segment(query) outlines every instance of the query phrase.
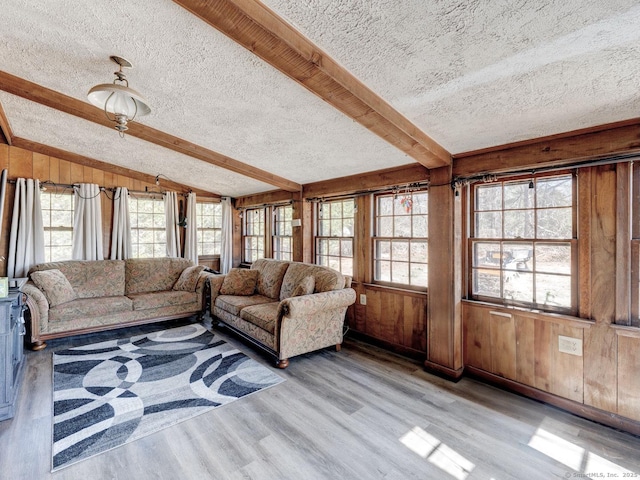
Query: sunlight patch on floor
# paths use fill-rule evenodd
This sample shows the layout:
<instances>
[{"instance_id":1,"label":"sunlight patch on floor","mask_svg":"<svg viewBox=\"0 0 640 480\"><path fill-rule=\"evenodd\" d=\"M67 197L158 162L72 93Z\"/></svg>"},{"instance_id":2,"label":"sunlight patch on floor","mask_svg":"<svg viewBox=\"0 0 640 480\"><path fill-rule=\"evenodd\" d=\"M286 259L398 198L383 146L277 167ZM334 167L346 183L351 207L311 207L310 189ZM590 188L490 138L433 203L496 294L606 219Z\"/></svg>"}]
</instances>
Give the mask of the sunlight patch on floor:
<instances>
[{"instance_id":1,"label":"sunlight patch on floor","mask_svg":"<svg viewBox=\"0 0 640 480\"><path fill-rule=\"evenodd\" d=\"M458 480L465 480L474 468L476 466L457 452L421 428L416 426L399 439L402 444L421 457L426 459L431 463Z\"/></svg>"},{"instance_id":2,"label":"sunlight patch on floor","mask_svg":"<svg viewBox=\"0 0 640 480\"><path fill-rule=\"evenodd\" d=\"M633 474L633 472L624 468L619 465L593 453L587 451L583 448L556 435L542 428L538 428L535 433L531 438L528 445L536 450L578 472L594 477L611 475L622 478L622 474Z\"/></svg>"}]
</instances>

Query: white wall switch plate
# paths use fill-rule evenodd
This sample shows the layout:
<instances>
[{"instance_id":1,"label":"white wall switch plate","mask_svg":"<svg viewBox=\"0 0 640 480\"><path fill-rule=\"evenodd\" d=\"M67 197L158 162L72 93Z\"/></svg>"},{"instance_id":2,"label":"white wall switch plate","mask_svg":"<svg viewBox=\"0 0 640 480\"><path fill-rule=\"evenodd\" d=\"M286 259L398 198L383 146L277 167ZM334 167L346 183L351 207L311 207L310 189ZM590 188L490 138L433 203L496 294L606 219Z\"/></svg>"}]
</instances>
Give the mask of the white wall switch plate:
<instances>
[{"instance_id":1,"label":"white wall switch plate","mask_svg":"<svg viewBox=\"0 0 640 480\"><path fill-rule=\"evenodd\" d=\"M582 339L576 338L559 335L558 338L559 347L559 351L565 353L577 356L582 356Z\"/></svg>"},{"instance_id":2,"label":"white wall switch plate","mask_svg":"<svg viewBox=\"0 0 640 480\"><path fill-rule=\"evenodd\" d=\"M293 227L300 227L301 225L301 219L292 219L292 221L291 223Z\"/></svg>"},{"instance_id":3,"label":"white wall switch plate","mask_svg":"<svg viewBox=\"0 0 640 480\"><path fill-rule=\"evenodd\" d=\"M367 299L365 294L360 294L360 304L362 305L366 305L366 303Z\"/></svg>"}]
</instances>

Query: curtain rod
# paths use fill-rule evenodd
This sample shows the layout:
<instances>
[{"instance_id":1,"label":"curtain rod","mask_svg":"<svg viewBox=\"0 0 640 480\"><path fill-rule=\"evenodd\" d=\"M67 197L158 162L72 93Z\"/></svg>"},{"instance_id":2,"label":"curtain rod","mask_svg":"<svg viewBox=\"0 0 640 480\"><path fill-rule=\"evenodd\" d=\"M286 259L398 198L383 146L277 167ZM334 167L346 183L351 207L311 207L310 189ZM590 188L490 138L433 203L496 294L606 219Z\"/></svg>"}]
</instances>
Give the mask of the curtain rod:
<instances>
[{"instance_id":1,"label":"curtain rod","mask_svg":"<svg viewBox=\"0 0 640 480\"><path fill-rule=\"evenodd\" d=\"M406 190L412 191L426 189L432 184L428 181L423 181L421 182L412 182L405 184L397 185L383 188L357 191L353 193L329 196L315 197L306 198L305 201L309 202L320 203L326 201L345 199L374 194L388 192L396 192L399 194Z\"/></svg>"},{"instance_id":2,"label":"curtain rod","mask_svg":"<svg viewBox=\"0 0 640 480\"><path fill-rule=\"evenodd\" d=\"M598 160L587 160L562 165L545 167L533 168L496 173L487 172L480 174L467 177L456 177L452 180L451 185L454 189L458 186L465 184L481 181L489 182L501 178L522 175L534 175L540 173L545 173L564 170L578 169L599 166L628 162L633 163L635 159L640 158L640 153L629 153L609 157Z\"/></svg>"}]
</instances>

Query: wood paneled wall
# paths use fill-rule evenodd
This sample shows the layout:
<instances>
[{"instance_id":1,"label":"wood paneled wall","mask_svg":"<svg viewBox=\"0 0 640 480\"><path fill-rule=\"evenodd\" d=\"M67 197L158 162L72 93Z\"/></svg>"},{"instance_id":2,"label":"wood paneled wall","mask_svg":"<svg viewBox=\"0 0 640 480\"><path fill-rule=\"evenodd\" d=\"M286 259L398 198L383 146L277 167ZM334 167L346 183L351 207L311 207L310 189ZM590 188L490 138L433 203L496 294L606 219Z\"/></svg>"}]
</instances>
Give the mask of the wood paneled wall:
<instances>
[{"instance_id":1,"label":"wood paneled wall","mask_svg":"<svg viewBox=\"0 0 640 480\"><path fill-rule=\"evenodd\" d=\"M465 365L576 403L562 406L584 414L577 405L592 407L586 415L609 424L610 418L605 415L598 417L598 412L608 412L640 422L640 329L620 325L630 325L631 283L630 251L631 223L632 169L628 163L580 169L578 173L578 230L579 234L578 257L579 318L535 312L465 301L463 315ZM575 338L582 344L582 354L578 356L559 351L559 336ZM639 424L630 428L640 433ZM546 397L545 401L556 402L553 397Z\"/></svg>"},{"instance_id":2,"label":"wood paneled wall","mask_svg":"<svg viewBox=\"0 0 640 480\"><path fill-rule=\"evenodd\" d=\"M145 191L145 186L152 191L158 188L154 183L149 183L136 179L64 160L8 145L0 144L0 169L8 168L8 179L13 180L20 178L32 178L62 184L87 183L94 183L107 188L124 187L134 191ZM0 238L0 255L7 258L10 227L14 198L15 186L11 184L8 189L5 201L5 209L2 224L2 234ZM113 201L102 193L102 221L104 256L108 258L110 253L111 233L113 210ZM216 258L201 262L205 265L215 269L219 268L219 263ZM6 262L2 262L0 273L6 276ZM183 193L188 192L188 187L184 187Z\"/></svg>"}]
</instances>

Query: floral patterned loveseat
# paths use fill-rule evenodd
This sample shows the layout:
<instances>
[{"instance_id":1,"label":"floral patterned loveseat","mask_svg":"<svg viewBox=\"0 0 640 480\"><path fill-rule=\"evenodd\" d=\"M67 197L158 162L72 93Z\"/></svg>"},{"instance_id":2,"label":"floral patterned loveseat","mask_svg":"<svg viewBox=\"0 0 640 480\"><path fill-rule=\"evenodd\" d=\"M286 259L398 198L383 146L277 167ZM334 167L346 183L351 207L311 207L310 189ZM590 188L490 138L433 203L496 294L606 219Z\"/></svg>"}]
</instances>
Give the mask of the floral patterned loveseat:
<instances>
[{"instance_id":1,"label":"floral patterned loveseat","mask_svg":"<svg viewBox=\"0 0 640 480\"><path fill-rule=\"evenodd\" d=\"M48 262L32 267L29 272L29 280L21 289L27 297L27 315L31 348L37 351L46 347L44 340L84 333L203 314L205 309L204 294L206 279L213 275L203 271L204 267L196 266L189 260L181 258L150 258L144 259Z\"/></svg>"},{"instance_id":2,"label":"floral patterned loveseat","mask_svg":"<svg viewBox=\"0 0 640 480\"><path fill-rule=\"evenodd\" d=\"M287 368L290 357L335 345L339 351L342 342L344 320L347 308L355 303L356 293L351 287L351 277L346 277L336 270L316 265L267 259L259 259L253 263L251 269L233 269L225 276L211 277L211 315L254 343L276 356L278 368Z\"/></svg>"}]
</instances>

